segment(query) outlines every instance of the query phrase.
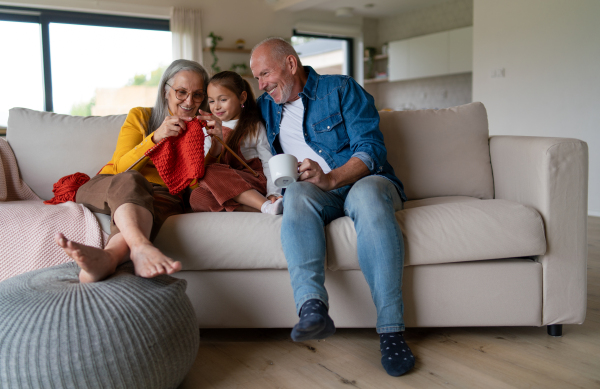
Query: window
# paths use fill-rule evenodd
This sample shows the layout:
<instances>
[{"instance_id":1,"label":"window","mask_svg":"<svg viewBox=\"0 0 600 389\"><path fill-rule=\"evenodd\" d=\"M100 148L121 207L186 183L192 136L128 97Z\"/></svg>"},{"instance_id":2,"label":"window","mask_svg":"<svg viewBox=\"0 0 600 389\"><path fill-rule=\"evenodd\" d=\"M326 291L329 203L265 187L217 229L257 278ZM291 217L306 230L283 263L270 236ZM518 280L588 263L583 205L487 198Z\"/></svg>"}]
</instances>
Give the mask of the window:
<instances>
[{"instance_id":1,"label":"window","mask_svg":"<svg viewBox=\"0 0 600 389\"><path fill-rule=\"evenodd\" d=\"M299 34L295 30L291 42L298 54L303 64L313 67L316 72L320 74L334 74L353 75L353 57L352 50L353 42L352 38L348 38L303 34Z\"/></svg>"},{"instance_id":2,"label":"window","mask_svg":"<svg viewBox=\"0 0 600 389\"><path fill-rule=\"evenodd\" d=\"M0 64L0 81L3 91L0 95L0 126L6 126L9 108L20 107L77 115L102 115L126 113L134 106L154 106L158 82L164 70L171 61L171 37L168 20L139 18L30 9L0 6L0 49L3 54ZM11 40L4 37L16 37Z\"/></svg>"},{"instance_id":3,"label":"window","mask_svg":"<svg viewBox=\"0 0 600 389\"><path fill-rule=\"evenodd\" d=\"M126 113L135 106L154 106L159 81L162 74L171 61L171 39L170 32L120 28L50 23L50 39L54 112L68 114L86 116L92 115L97 116Z\"/></svg>"},{"instance_id":4,"label":"window","mask_svg":"<svg viewBox=\"0 0 600 389\"><path fill-rule=\"evenodd\" d=\"M0 52L3 56L0 60L0 114L0 126L5 127L8 119L8 109L15 106L39 110L44 110L43 70L42 65L40 26L36 24L17 21L0 21ZM11 36L18 37L18 39L4 39Z\"/></svg>"}]
</instances>

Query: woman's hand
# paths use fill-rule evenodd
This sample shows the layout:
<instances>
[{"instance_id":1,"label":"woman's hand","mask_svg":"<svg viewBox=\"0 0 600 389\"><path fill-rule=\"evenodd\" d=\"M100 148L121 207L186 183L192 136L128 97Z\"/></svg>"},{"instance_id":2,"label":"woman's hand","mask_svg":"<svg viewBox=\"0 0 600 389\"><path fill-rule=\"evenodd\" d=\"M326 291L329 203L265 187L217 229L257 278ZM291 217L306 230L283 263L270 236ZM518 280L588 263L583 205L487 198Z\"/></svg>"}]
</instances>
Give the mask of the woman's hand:
<instances>
[{"instance_id":1,"label":"woman's hand","mask_svg":"<svg viewBox=\"0 0 600 389\"><path fill-rule=\"evenodd\" d=\"M187 129L186 123L193 119L191 117L187 117L167 116L164 120L160 127L155 131L152 137L152 141L157 144L162 140L168 137L175 136L179 136L183 131Z\"/></svg>"}]
</instances>

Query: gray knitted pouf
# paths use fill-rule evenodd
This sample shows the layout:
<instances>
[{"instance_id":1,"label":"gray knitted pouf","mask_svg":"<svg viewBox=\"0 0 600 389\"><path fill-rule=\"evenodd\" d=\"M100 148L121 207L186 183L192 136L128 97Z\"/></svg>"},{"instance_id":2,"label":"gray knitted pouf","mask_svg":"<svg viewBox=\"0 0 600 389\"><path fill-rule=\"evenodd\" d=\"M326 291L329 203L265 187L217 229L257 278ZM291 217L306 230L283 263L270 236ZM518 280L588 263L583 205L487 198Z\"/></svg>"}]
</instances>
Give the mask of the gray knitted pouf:
<instances>
[{"instance_id":1,"label":"gray knitted pouf","mask_svg":"<svg viewBox=\"0 0 600 389\"><path fill-rule=\"evenodd\" d=\"M81 285L78 281L78 265L70 263L26 273L0 282L0 389L14 388L175 388L181 383L194 362L199 347L199 331L192 306L185 292L187 282L168 276L145 279L133 275L133 265L129 262L118 267L116 274L101 282Z\"/></svg>"}]
</instances>

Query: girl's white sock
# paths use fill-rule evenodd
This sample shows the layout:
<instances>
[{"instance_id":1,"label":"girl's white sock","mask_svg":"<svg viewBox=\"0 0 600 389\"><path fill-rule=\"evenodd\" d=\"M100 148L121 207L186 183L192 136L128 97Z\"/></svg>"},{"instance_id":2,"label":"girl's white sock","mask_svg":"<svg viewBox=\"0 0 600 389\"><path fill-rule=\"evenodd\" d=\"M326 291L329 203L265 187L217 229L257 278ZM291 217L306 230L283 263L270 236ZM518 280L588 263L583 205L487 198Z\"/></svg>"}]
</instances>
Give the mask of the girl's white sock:
<instances>
[{"instance_id":1,"label":"girl's white sock","mask_svg":"<svg viewBox=\"0 0 600 389\"><path fill-rule=\"evenodd\" d=\"M274 202L273 203L269 200L265 201L261 207L261 212L263 213L267 213L273 215L278 215L283 213L283 201L282 203L283 198L279 198Z\"/></svg>"}]
</instances>

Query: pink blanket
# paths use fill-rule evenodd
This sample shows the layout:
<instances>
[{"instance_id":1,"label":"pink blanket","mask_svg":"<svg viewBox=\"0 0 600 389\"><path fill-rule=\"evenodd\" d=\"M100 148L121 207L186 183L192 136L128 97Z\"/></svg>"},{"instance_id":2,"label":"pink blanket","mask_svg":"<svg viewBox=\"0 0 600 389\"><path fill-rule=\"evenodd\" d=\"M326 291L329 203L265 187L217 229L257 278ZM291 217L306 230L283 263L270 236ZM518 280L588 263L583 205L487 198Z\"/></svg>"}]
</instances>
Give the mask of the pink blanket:
<instances>
[{"instance_id":1,"label":"pink blanket","mask_svg":"<svg viewBox=\"0 0 600 389\"><path fill-rule=\"evenodd\" d=\"M94 247L103 247L106 236L92 212L82 205L71 202L55 205L45 205L39 197L20 179L14 154L6 141L0 137L0 230L2 234L0 241L0 281L18 274L71 261L61 248L54 241L55 232L61 232L69 239Z\"/></svg>"}]
</instances>

